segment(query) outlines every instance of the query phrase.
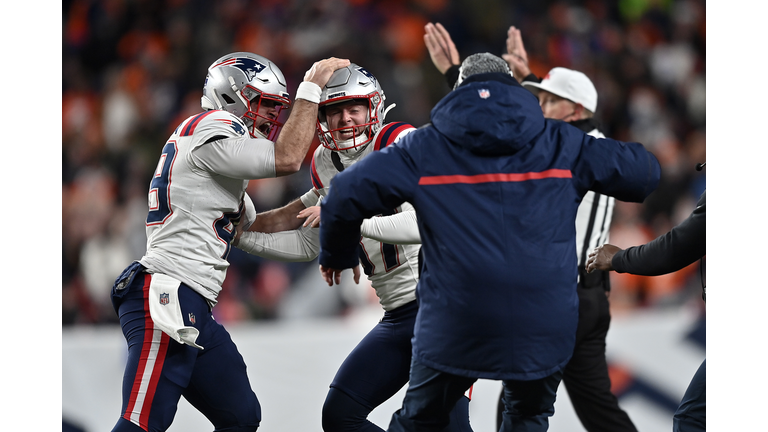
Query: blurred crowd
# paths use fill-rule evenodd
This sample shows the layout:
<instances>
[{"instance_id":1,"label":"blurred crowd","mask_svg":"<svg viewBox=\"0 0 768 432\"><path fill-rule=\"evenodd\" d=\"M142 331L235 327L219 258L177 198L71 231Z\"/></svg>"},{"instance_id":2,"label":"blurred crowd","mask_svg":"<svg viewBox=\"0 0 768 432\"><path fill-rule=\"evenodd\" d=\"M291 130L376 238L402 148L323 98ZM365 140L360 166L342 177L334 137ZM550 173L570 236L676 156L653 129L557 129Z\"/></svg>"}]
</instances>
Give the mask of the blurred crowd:
<instances>
[{"instance_id":1,"label":"blurred crowd","mask_svg":"<svg viewBox=\"0 0 768 432\"><path fill-rule=\"evenodd\" d=\"M509 25L520 28L533 72L542 78L551 67L562 66L583 71L595 82L599 96L596 116L606 135L620 140L641 142L657 156L662 166L662 183L643 205L617 202L610 242L621 247L642 244L669 230L688 215L705 186L706 169L698 173L693 167L706 159L705 59L706 23L704 0L484 1L480 8L474 0L289 0L280 2L259 0L67 0L63 1L62 67L62 325L118 322L108 296L114 280L128 263L144 255L148 184L165 140L182 120L201 111L200 98L207 67L218 57L233 51L247 51L266 56L283 70L291 96L314 61L331 56L346 58L369 69L382 83L388 104L398 104L386 117L418 126L428 122L430 110L450 89L432 64L423 42L424 24L438 21L448 29L462 57L478 52L502 54ZM327 287L318 274L317 263L284 263L263 259L232 249L230 269L214 314L222 322L347 314L354 307L378 303L372 290L362 286ZM670 275L652 278L612 273L611 305L615 314L640 308L677 306L702 301L699 263ZM291 176L250 182L248 191L259 211L282 206L311 188L308 170L311 151L301 172Z\"/></svg>"}]
</instances>

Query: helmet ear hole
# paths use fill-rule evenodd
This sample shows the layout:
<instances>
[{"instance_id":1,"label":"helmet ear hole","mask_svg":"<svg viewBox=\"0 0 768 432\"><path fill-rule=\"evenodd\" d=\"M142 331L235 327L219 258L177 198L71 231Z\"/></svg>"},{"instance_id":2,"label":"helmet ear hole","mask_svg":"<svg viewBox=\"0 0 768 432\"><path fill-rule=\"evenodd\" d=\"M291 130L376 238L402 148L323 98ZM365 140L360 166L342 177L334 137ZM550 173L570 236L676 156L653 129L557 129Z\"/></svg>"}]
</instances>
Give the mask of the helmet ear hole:
<instances>
[{"instance_id":1,"label":"helmet ear hole","mask_svg":"<svg viewBox=\"0 0 768 432\"><path fill-rule=\"evenodd\" d=\"M222 94L222 99L224 99L225 100L227 104L231 104L235 103L235 102L230 96L226 94Z\"/></svg>"}]
</instances>

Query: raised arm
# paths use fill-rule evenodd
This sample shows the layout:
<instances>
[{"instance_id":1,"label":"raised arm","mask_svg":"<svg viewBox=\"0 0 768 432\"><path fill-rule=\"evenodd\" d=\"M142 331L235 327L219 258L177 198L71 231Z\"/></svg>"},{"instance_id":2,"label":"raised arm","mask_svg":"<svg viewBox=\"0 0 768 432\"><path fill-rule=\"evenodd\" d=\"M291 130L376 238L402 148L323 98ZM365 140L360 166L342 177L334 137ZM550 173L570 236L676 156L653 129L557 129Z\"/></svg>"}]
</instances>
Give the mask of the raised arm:
<instances>
[{"instance_id":1,"label":"raised arm","mask_svg":"<svg viewBox=\"0 0 768 432\"><path fill-rule=\"evenodd\" d=\"M510 26L507 33L506 46L507 52L501 56L508 64L518 82L521 82L532 73L528 65L528 60L527 53L523 44L520 30L514 26Z\"/></svg>"},{"instance_id":2,"label":"raised arm","mask_svg":"<svg viewBox=\"0 0 768 432\"><path fill-rule=\"evenodd\" d=\"M274 145L275 159L275 170L276 176L282 176L292 174L298 171L308 151L315 133L315 128L318 110L318 105L322 87L326 85L334 71L350 64L350 60L333 57L316 62L306 73L304 79L297 91L295 103L287 120Z\"/></svg>"},{"instance_id":3,"label":"raised arm","mask_svg":"<svg viewBox=\"0 0 768 432\"><path fill-rule=\"evenodd\" d=\"M439 23L435 24L429 22L425 27L424 41L429 52L431 60L440 73L445 76L450 88L454 88L453 87L458 78L460 61L460 56L447 30Z\"/></svg>"},{"instance_id":4,"label":"raised arm","mask_svg":"<svg viewBox=\"0 0 768 432\"><path fill-rule=\"evenodd\" d=\"M444 75L451 66L460 64L459 54L447 30L440 23L434 24L429 22L425 27L425 31L424 40L429 52L433 63L439 71Z\"/></svg>"}]
</instances>

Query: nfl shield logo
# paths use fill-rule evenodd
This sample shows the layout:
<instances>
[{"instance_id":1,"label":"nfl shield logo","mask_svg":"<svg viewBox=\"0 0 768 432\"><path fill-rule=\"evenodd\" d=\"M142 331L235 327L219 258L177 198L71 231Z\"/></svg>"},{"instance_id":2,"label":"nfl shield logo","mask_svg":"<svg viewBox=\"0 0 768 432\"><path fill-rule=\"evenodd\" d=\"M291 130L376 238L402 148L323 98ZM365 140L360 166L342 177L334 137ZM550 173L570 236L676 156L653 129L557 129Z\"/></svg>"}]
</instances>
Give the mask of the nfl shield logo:
<instances>
[{"instance_id":1,"label":"nfl shield logo","mask_svg":"<svg viewBox=\"0 0 768 432\"><path fill-rule=\"evenodd\" d=\"M167 293L161 293L160 296L159 301L161 305L165 305L169 304L169 294Z\"/></svg>"},{"instance_id":2,"label":"nfl shield logo","mask_svg":"<svg viewBox=\"0 0 768 432\"><path fill-rule=\"evenodd\" d=\"M193 313L189 313L188 316L190 323L194 325L196 323L196 319L194 314Z\"/></svg>"},{"instance_id":3,"label":"nfl shield logo","mask_svg":"<svg viewBox=\"0 0 768 432\"><path fill-rule=\"evenodd\" d=\"M490 95L490 91L486 89L481 89L477 91L479 95L482 99L487 99Z\"/></svg>"}]
</instances>

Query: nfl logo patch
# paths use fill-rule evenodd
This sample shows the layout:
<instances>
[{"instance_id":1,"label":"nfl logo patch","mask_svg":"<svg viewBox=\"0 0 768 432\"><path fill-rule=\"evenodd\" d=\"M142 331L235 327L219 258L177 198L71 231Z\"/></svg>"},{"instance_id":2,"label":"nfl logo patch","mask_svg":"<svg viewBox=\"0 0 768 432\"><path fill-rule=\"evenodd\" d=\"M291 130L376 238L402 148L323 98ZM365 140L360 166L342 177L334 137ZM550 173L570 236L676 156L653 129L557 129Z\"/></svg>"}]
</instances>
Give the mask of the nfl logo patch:
<instances>
[{"instance_id":1,"label":"nfl logo patch","mask_svg":"<svg viewBox=\"0 0 768 432\"><path fill-rule=\"evenodd\" d=\"M194 314L193 313L189 313L188 316L190 323L194 325L196 323L196 319Z\"/></svg>"},{"instance_id":2,"label":"nfl logo patch","mask_svg":"<svg viewBox=\"0 0 768 432\"><path fill-rule=\"evenodd\" d=\"M169 294L167 293L161 293L160 295L159 302L161 305L165 305L169 304Z\"/></svg>"},{"instance_id":3,"label":"nfl logo patch","mask_svg":"<svg viewBox=\"0 0 768 432\"><path fill-rule=\"evenodd\" d=\"M482 99L487 99L490 95L490 91L486 89L481 89L477 91L479 95Z\"/></svg>"}]
</instances>

